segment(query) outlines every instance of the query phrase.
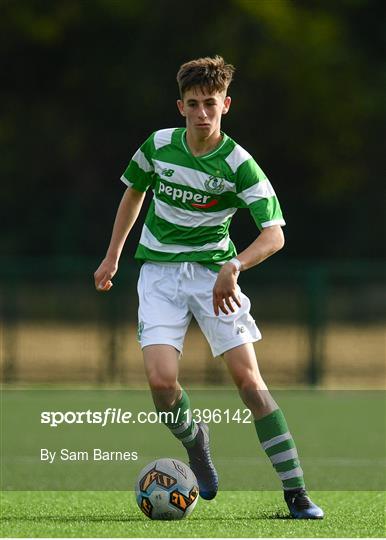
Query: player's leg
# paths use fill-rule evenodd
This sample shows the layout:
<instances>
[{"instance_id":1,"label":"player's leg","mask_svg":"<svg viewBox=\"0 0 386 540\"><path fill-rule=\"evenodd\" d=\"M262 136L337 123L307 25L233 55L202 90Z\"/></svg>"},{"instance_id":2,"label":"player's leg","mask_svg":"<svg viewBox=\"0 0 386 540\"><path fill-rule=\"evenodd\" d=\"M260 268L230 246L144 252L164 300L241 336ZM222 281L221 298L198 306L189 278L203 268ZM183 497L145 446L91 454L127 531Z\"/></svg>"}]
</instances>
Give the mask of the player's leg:
<instances>
[{"instance_id":1,"label":"player's leg","mask_svg":"<svg viewBox=\"0 0 386 540\"><path fill-rule=\"evenodd\" d=\"M138 315L138 340L142 348L146 373L156 408L162 411L170 411L179 403L184 394L177 380L178 376L178 359L183 347L184 338L191 319L191 315L179 291L178 266L149 263L145 263L141 269L138 285L139 306ZM178 438L182 441L183 437L179 434ZM192 433L183 435L194 435L192 426Z\"/></svg>"},{"instance_id":2,"label":"player's leg","mask_svg":"<svg viewBox=\"0 0 386 540\"><path fill-rule=\"evenodd\" d=\"M196 268L194 284L189 301L189 307L207 338L214 356L224 355L230 371L244 401L254 414L256 430L263 447L273 463L285 489L287 503L293 517L321 517L322 511L316 507L314 511L309 508L314 506L305 495L303 475L298 459L295 446L282 412L271 396L260 374L252 344L260 339L261 335L250 313L250 301L238 286L238 295L242 306L229 315L222 314L215 316L212 303L213 287L218 275L205 267ZM289 494L294 498L296 502L290 502ZM296 513L300 505L300 513ZM303 509L306 504L308 509Z\"/></svg>"},{"instance_id":3,"label":"player's leg","mask_svg":"<svg viewBox=\"0 0 386 540\"><path fill-rule=\"evenodd\" d=\"M195 424L191 410L189 396L178 382L178 372L180 351L169 345L155 345L143 347L145 369L155 406L163 422L177 439L184 445L188 453L190 465L197 478L201 497L205 499L212 499L216 495L218 487L218 480L217 473L212 463L209 448L209 439L205 424Z\"/></svg>"},{"instance_id":4,"label":"player's leg","mask_svg":"<svg viewBox=\"0 0 386 540\"><path fill-rule=\"evenodd\" d=\"M169 413L160 415L161 419L179 441L187 447L193 444L198 432L198 428L192 418L188 394L183 390L178 381L179 356L180 352L170 345L156 344L143 347L143 353L145 370L155 406L158 412Z\"/></svg>"},{"instance_id":5,"label":"player's leg","mask_svg":"<svg viewBox=\"0 0 386 540\"><path fill-rule=\"evenodd\" d=\"M275 469L283 485L284 495L292 517L302 519L318 519L323 518L323 511L310 500L306 492L303 475L296 447L283 413L270 394L261 376L252 343L246 343L224 352L224 360L244 402L251 411L255 419L255 428L262 447L266 453Z\"/></svg>"},{"instance_id":6,"label":"player's leg","mask_svg":"<svg viewBox=\"0 0 386 540\"><path fill-rule=\"evenodd\" d=\"M183 288L183 265L158 265L146 263L142 267L138 284L139 304L139 329L138 336L143 352L146 372L155 405L158 411L164 413L160 415L161 419L174 435L184 445L188 452L190 465L198 480L201 498L211 499L216 495L218 483L217 474L210 459L208 439L205 427L195 423L191 413L189 396L181 387L178 382L179 357L182 351L185 335L192 316L186 303Z\"/></svg>"},{"instance_id":7,"label":"player's leg","mask_svg":"<svg viewBox=\"0 0 386 540\"><path fill-rule=\"evenodd\" d=\"M260 373L254 350L253 343L245 343L231 349L223 354L224 359L228 369L238 389L241 398L251 411L256 420L269 414L278 408L278 406L272 397Z\"/></svg>"},{"instance_id":8,"label":"player's leg","mask_svg":"<svg viewBox=\"0 0 386 540\"><path fill-rule=\"evenodd\" d=\"M178 383L178 365L179 351L171 345L160 344L146 346L142 349L143 354L145 371L154 402L156 408L161 410L173 408L181 392L181 388Z\"/></svg>"}]
</instances>

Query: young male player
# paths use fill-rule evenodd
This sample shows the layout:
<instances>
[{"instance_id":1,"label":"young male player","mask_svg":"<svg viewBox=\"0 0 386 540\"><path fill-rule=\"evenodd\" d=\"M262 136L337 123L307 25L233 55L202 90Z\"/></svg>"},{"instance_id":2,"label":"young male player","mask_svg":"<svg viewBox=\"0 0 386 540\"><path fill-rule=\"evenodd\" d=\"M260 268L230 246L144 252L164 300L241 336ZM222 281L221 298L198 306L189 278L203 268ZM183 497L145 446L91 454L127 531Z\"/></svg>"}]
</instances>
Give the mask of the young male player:
<instances>
[{"instance_id":1,"label":"young male player","mask_svg":"<svg viewBox=\"0 0 386 540\"><path fill-rule=\"evenodd\" d=\"M97 291L109 291L125 241L139 213L148 187L153 189L153 197L143 228L135 258L143 262L138 283L139 303L139 339L143 352L145 369L155 405L158 411L173 411L174 421L165 424L187 449L190 465L197 477L201 496L206 500L215 497L218 487L218 477L210 456L208 426L203 423L196 424L187 412L190 408L189 398L178 382L178 362L189 323L193 315L210 344L213 356L222 355L243 401L253 414L258 438L282 481L284 496L292 517L302 519L323 518L323 512L307 495L296 448L282 412L268 391L259 371L252 343L260 339L261 335L250 313L250 303L237 284L238 274L260 263L283 247L284 240L281 226L285 224L277 197L268 179L250 155L220 129L222 116L228 112L231 102L227 90L233 76L234 68L220 57L192 60L182 65L177 75L180 95L177 105L181 114L186 120L186 128L163 129L152 134L134 155L121 179L128 186L118 209L107 254L94 275ZM248 208L260 232L255 241L238 255L228 233L231 219L238 208Z\"/></svg>"}]
</instances>

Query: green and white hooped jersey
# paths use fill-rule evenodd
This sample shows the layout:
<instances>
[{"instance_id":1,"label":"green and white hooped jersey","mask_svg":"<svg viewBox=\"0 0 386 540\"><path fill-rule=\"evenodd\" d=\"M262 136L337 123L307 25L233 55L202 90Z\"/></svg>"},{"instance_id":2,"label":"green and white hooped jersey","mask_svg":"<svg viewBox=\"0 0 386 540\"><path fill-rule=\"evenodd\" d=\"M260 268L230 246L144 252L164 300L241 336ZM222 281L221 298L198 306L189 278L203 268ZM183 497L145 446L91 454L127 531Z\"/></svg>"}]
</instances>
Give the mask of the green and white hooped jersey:
<instances>
[{"instance_id":1,"label":"green and white hooped jersey","mask_svg":"<svg viewBox=\"0 0 386 540\"><path fill-rule=\"evenodd\" d=\"M121 179L128 186L144 193L150 186L154 194L143 228L135 259L159 262L198 262L214 270L219 270L222 264L236 255L236 249L229 236L230 221L238 208L248 208L259 229L277 224L285 225L277 197L268 179L248 152L222 132L223 139L217 148L209 153L198 157L193 156L186 144L186 128L170 128L154 132L135 153Z\"/></svg>"}]
</instances>

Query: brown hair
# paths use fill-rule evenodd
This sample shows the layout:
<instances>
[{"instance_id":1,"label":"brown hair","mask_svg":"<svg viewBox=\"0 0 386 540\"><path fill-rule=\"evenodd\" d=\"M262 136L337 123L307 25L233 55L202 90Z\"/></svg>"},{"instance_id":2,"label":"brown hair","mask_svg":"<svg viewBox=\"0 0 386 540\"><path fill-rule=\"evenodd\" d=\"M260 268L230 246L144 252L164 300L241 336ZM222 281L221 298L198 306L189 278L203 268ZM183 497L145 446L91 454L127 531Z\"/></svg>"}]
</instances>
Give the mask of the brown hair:
<instances>
[{"instance_id":1,"label":"brown hair","mask_svg":"<svg viewBox=\"0 0 386 540\"><path fill-rule=\"evenodd\" d=\"M214 58L208 57L201 58L184 63L180 68L177 74L177 80L181 97L181 99L186 91L194 87L198 87L203 91L209 91L209 93L226 91L232 80L235 69L233 65L225 63L224 59L217 54Z\"/></svg>"}]
</instances>

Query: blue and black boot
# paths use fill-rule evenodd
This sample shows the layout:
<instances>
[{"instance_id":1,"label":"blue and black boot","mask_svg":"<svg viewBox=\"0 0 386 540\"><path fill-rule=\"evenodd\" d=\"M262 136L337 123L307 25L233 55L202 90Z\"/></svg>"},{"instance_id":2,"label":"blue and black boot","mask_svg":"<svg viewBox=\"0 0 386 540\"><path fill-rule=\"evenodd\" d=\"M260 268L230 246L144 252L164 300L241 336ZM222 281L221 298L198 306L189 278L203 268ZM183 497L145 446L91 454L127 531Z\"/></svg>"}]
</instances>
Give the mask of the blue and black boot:
<instances>
[{"instance_id":1,"label":"blue and black boot","mask_svg":"<svg viewBox=\"0 0 386 540\"><path fill-rule=\"evenodd\" d=\"M324 513L322 509L312 502L304 488L300 488L300 489L284 491L284 498L286 502L290 512L292 518L297 519L323 519Z\"/></svg>"},{"instance_id":2,"label":"blue and black boot","mask_svg":"<svg viewBox=\"0 0 386 540\"><path fill-rule=\"evenodd\" d=\"M195 440L195 445L190 448L186 448L189 458L189 464L197 479L199 487L199 494L203 499L210 500L216 496L218 489L218 477L217 472L212 462L209 444L209 429L206 423L200 422L198 425L198 433Z\"/></svg>"}]
</instances>

